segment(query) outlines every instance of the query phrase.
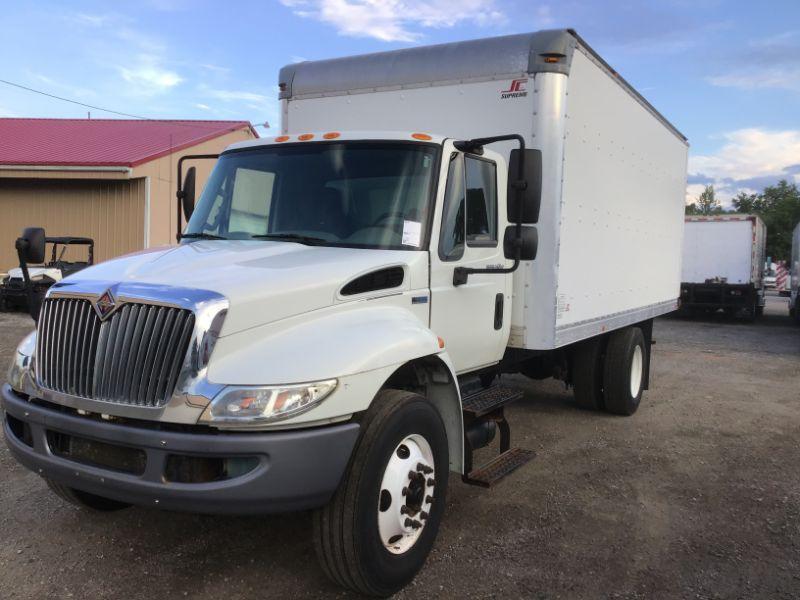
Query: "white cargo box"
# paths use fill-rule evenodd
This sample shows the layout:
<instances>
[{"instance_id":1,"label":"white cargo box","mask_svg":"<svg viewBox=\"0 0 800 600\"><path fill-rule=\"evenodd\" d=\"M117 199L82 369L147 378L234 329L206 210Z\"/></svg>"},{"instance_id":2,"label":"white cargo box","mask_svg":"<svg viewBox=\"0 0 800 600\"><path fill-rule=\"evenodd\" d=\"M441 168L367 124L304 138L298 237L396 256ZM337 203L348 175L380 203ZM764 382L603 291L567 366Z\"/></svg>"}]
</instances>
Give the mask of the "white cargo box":
<instances>
[{"instance_id":1,"label":"white cargo box","mask_svg":"<svg viewBox=\"0 0 800 600\"><path fill-rule=\"evenodd\" d=\"M721 215L719 216L686 216L683 250L682 283L704 283L717 280L732 284L751 284L760 289L765 261L766 227L759 217L748 215Z\"/></svg>"},{"instance_id":2,"label":"white cargo box","mask_svg":"<svg viewBox=\"0 0 800 600\"><path fill-rule=\"evenodd\" d=\"M523 135L528 146L543 151L542 208L538 225L539 249L536 260L522 265L515 275L510 347L547 350L674 310L679 296L681 247L688 143L682 135L571 30L555 30L290 65L281 70L282 133L357 129L422 131L459 139L514 133ZM514 144L491 146L507 155Z\"/></svg>"}]
</instances>

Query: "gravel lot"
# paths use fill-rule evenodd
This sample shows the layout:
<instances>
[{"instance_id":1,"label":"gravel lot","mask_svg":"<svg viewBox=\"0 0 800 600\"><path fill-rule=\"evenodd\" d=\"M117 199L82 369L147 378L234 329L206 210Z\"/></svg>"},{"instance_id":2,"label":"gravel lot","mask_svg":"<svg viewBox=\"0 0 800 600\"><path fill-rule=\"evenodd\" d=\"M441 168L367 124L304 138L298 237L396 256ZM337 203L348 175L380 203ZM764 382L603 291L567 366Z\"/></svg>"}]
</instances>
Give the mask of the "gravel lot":
<instances>
[{"instance_id":1,"label":"gravel lot","mask_svg":"<svg viewBox=\"0 0 800 600\"><path fill-rule=\"evenodd\" d=\"M621 418L578 410L561 384L507 378L527 390L526 398L510 410L514 443L537 450L538 457L491 491L472 488L452 477L445 522L426 568L399 598L478 597L575 598L798 598L800 587L800 329L788 321L785 298L771 296L763 319L753 325L716 319L703 321L668 319L657 322L652 388L635 417ZM88 514L66 505L48 491L41 479L16 464L3 443L0 447L0 597L5 599L76 598L255 598L348 596L327 582L317 565L310 540L309 514L251 518L219 518L133 509L113 514ZM0 314L0 360L3 375L17 341L33 326L27 316Z\"/></svg>"}]
</instances>

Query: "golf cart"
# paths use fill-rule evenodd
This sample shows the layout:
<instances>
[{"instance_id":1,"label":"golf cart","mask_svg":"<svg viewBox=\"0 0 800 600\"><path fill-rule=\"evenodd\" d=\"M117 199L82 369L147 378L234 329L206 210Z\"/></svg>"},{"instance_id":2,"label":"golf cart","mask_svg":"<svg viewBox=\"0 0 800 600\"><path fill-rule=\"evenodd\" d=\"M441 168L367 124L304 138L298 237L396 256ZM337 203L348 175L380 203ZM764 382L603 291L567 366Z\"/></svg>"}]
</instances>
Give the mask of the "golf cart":
<instances>
[{"instance_id":1,"label":"golf cart","mask_svg":"<svg viewBox=\"0 0 800 600\"><path fill-rule=\"evenodd\" d=\"M46 244L51 244L50 261L45 263L42 255L42 264L30 265L20 263L20 267L11 269L3 278L0 284L0 310L26 309L30 311L33 307L29 305L29 291L37 305L41 303L41 299L51 285L76 272L94 263L94 240L86 237L62 236L64 237L45 237ZM88 255L86 261L73 261L65 260L64 256L70 246L86 246ZM30 291L26 285L26 279L30 280ZM45 230L40 229L42 237Z\"/></svg>"}]
</instances>

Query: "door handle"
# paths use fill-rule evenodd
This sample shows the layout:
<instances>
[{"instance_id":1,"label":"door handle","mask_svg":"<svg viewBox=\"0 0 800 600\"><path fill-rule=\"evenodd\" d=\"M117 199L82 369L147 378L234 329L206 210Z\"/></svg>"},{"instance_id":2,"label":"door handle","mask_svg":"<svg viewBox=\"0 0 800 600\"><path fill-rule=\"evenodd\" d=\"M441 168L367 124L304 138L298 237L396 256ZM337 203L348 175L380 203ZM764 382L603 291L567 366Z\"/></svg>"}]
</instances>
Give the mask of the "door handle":
<instances>
[{"instance_id":1,"label":"door handle","mask_svg":"<svg viewBox=\"0 0 800 600\"><path fill-rule=\"evenodd\" d=\"M504 293L497 293L495 300L494 329L499 331L503 325L504 301Z\"/></svg>"}]
</instances>

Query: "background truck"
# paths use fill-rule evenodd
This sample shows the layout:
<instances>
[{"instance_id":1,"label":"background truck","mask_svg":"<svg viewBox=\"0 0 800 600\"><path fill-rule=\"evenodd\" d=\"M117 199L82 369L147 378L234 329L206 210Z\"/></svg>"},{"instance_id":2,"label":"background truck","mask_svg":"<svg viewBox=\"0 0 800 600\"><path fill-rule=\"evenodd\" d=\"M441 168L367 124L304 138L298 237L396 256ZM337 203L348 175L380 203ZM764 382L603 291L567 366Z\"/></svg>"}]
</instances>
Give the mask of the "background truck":
<instances>
[{"instance_id":1,"label":"background truck","mask_svg":"<svg viewBox=\"0 0 800 600\"><path fill-rule=\"evenodd\" d=\"M720 215L716 216L689 216L685 217L681 293L681 307L684 312L709 314L721 310L732 316L742 313L750 320L763 313L765 301L763 280L764 274L766 237L766 228L759 216L747 215Z\"/></svg>"},{"instance_id":2,"label":"background truck","mask_svg":"<svg viewBox=\"0 0 800 600\"><path fill-rule=\"evenodd\" d=\"M789 302L789 308L790 314L799 325L800 323L800 300L798 297L800 294L800 223L798 223L793 232L792 243L792 251L789 269L789 283L790 287Z\"/></svg>"},{"instance_id":3,"label":"background truck","mask_svg":"<svg viewBox=\"0 0 800 600\"><path fill-rule=\"evenodd\" d=\"M408 583L421 568L434 542L444 512L449 471L460 474L464 483L489 487L534 456L530 450L512 447L504 406L522 397L521 391L494 383L499 374L520 372L535 378L557 377L573 387L578 405L630 416L649 384L652 319L678 307L687 149L686 139L572 31L541 32L294 65L281 70L282 136L233 145L221 155L195 208L191 168L178 194L187 222L178 247L133 254L85 270L51 287L34 334L20 344L2 397L7 441L16 458L45 477L59 495L81 505L109 510L135 504L212 513L256 513L314 509L314 540L322 568L336 583L365 593L387 596ZM473 453L498 436L499 455L479 465ZM38 254L35 230L26 234L32 255Z\"/></svg>"}]
</instances>

